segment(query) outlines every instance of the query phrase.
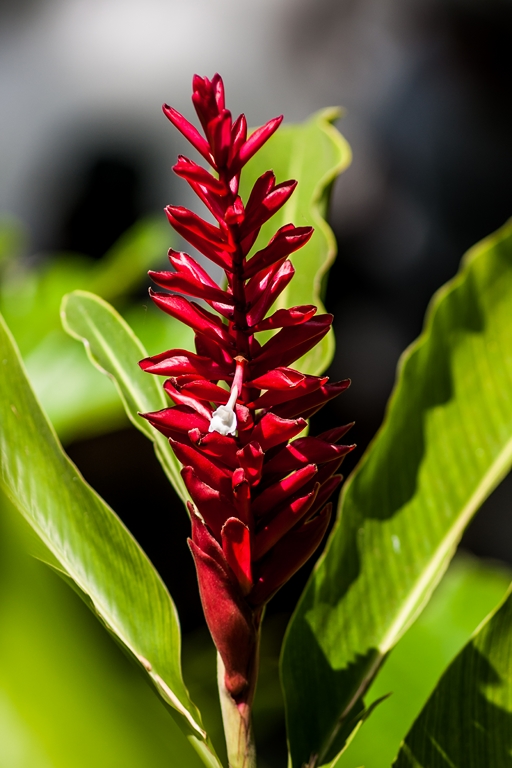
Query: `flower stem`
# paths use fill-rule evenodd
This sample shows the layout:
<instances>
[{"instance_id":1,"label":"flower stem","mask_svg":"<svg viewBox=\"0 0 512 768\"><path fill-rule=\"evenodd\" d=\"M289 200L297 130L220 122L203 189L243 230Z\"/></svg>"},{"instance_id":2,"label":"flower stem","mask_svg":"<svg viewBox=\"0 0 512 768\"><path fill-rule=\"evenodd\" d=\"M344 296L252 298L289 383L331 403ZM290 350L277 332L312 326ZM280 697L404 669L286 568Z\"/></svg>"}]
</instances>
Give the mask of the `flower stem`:
<instances>
[{"instance_id":1,"label":"flower stem","mask_svg":"<svg viewBox=\"0 0 512 768\"><path fill-rule=\"evenodd\" d=\"M247 700L237 703L225 687L225 671L221 656L217 653L217 669L219 693L228 757L229 768L256 768L256 752L252 727L252 701L254 694L254 686ZM259 649L257 647L255 655L254 681L256 680Z\"/></svg>"}]
</instances>

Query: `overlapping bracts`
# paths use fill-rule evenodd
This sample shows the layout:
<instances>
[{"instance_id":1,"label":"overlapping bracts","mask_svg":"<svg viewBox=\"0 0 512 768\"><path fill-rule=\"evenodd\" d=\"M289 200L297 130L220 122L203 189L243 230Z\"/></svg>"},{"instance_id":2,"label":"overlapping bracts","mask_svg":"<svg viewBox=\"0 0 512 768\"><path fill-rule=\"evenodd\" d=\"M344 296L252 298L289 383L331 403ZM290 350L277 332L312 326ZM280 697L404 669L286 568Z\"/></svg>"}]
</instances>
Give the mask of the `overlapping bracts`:
<instances>
[{"instance_id":1,"label":"overlapping bracts","mask_svg":"<svg viewBox=\"0 0 512 768\"><path fill-rule=\"evenodd\" d=\"M155 284L174 293L149 292L153 300L161 309L194 329L196 353L176 348L140 362L146 372L168 377L164 387L174 406L143 416L168 438L183 468L182 474L193 503L189 504L192 526L190 546L195 560L202 602L208 626L226 668L226 688L238 702L248 698L253 682L258 626L264 605L313 553L324 536L332 510L328 500L342 478L336 471L352 446L338 444L351 425L329 431L316 437L300 437L309 417L348 386L349 380L331 384L326 377L307 376L289 367L323 338L331 327L332 315L316 315L316 307L309 305L271 311L274 303L293 277L294 269L288 257L310 240L312 227L282 226L265 247L251 254L261 226L286 203L296 186L295 180L277 184L272 170L259 177L245 205L238 193L240 174L245 164L279 127L282 117L270 121L248 137L244 114L234 120L225 106L223 81L217 74L210 80L194 76L192 97L205 137L175 109L164 105L164 113L211 166L216 175L181 155L173 170L187 181L217 222L213 225L183 207L168 206L165 210L172 227L195 248L225 272L225 287L220 287L190 255L171 250L168 257L175 271L149 272ZM266 343L260 344L257 334L270 330L277 331ZM209 309L189 299L202 299Z\"/></svg>"}]
</instances>

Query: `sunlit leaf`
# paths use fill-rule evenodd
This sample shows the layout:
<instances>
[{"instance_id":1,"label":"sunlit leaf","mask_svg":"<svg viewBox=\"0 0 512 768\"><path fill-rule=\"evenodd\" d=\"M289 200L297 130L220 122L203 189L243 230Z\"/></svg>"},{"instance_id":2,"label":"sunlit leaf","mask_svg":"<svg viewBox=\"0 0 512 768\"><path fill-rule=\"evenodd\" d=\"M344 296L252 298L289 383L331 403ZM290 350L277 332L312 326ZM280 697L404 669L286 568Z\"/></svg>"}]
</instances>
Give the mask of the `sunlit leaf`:
<instances>
[{"instance_id":1,"label":"sunlit leaf","mask_svg":"<svg viewBox=\"0 0 512 768\"><path fill-rule=\"evenodd\" d=\"M138 367L138 361L147 356L146 351L129 326L109 304L93 294L82 291L75 291L64 298L61 309L64 328L71 335L84 343L90 360L100 371L108 375L115 382L129 420L147 437L154 443L155 451L169 479L182 499L186 500L188 496L180 472L180 466L166 438L138 414L158 410L169 406L159 379L144 372Z\"/></svg>"},{"instance_id":2,"label":"sunlit leaf","mask_svg":"<svg viewBox=\"0 0 512 768\"><path fill-rule=\"evenodd\" d=\"M81 600L49 569L26 553L27 542L20 526L22 519L0 492L0 657L4 660L0 665L0 765L4 768L85 768L121 765L125 768L167 768L171 763L186 768L199 768L202 762L170 715L162 701L146 683L144 672L131 663L100 625Z\"/></svg>"},{"instance_id":3,"label":"sunlit leaf","mask_svg":"<svg viewBox=\"0 0 512 768\"><path fill-rule=\"evenodd\" d=\"M282 661L292 759L295 768L315 756L312 765L327 764L343 746L335 740L341 727L360 701L388 652L420 613L445 570L464 529L479 506L512 467L512 227L510 223L468 253L459 274L436 294L430 307L423 335L402 356L397 382L383 427L343 490L339 520L330 539L326 553L313 574L289 628Z\"/></svg>"},{"instance_id":4,"label":"sunlit leaf","mask_svg":"<svg viewBox=\"0 0 512 768\"><path fill-rule=\"evenodd\" d=\"M405 735L412 726L445 669L467 642L476 628L502 599L512 579L512 571L496 563L482 561L465 555L455 557L446 574L435 591L429 604L391 653L368 692L368 701L373 701L388 693L393 693L364 725L345 752L335 763L335 768L353 768L362 764L367 768L389 768Z\"/></svg>"},{"instance_id":5,"label":"sunlit leaf","mask_svg":"<svg viewBox=\"0 0 512 768\"><path fill-rule=\"evenodd\" d=\"M291 179L299 180L297 188L285 206L263 226L253 251L266 245L278 228L290 222L298 226L314 226L315 233L307 245L291 256L291 260L296 270L295 276L277 302L276 307L287 307L310 304L318 306L320 312L325 311L321 301L322 295L322 282L336 255L336 242L332 231L325 220L332 184L337 175L347 168L351 159L350 148L345 140L332 124L340 115L340 109L328 108L314 114L302 124L282 126L251 160L244 169L241 180L241 195L246 201L251 188L257 178L268 170L273 170L278 183ZM316 374L323 372L331 361L334 351L334 340L332 330L324 340L300 360L296 365L298 369L307 373Z\"/></svg>"},{"instance_id":6,"label":"sunlit leaf","mask_svg":"<svg viewBox=\"0 0 512 768\"><path fill-rule=\"evenodd\" d=\"M61 330L49 333L25 358L27 373L35 392L63 444L78 438L82 439L127 426L127 418L118 394L112 381L98 372L90 363L83 347L77 345L75 341Z\"/></svg>"},{"instance_id":7,"label":"sunlit leaf","mask_svg":"<svg viewBox=\"0 0 512 768\"><path fill-rule=\"evenodd\" d=\"M99 261L76 253L59 253L34 262L16 258L23 243L23 231L15 221L5 220L0 222L0 308L18 344L35 390L62 440L81 438L118 428L126 422L116 390L90 366L83 351L64 334L60 324L59 309L63 295L75 289L93 290L120 307L144 338L150 335L157 341L166 341L172 333L181 332L181 324L163 316L142 302L130 300L129 293L148 280L146 272L150 265L154 267L163 261L174 236L164 216L144 218L129 228Z\"/></svg>"},{"instance_id":8,"label":"sunlit leaf","mask_svg":"<svg viewBox=\"0 0 512 768\"><path fill-rule=\"evenodd\" d=\"M162 697L175 710L178 723L187 730L189 738L208 766L219 766L201 725L199 713L190 699L182 679L180 663L180 631L175 607L161 579L137 543L112 511L83 479L61 448L54 433L31 390L11 335L1 318L0 325L0 481L6 493L51 554L50 563L54 568L56 563L63 576L74 583L77 589L116 639L144 669Z\"/></svg>"},{"instance_id":9,"label":"sunlit leaf","mask_svg":"<svg viewBox=\"0 0 512 768\"><path fill-rule=\"evenodd\" d=\"M502 606L487 620L444 674L430 699L405 740L394 766L400 768L479 768L486 766L494 768L509 768L512 761L512 592L509 593Z\"/></svg>"}]
</instances>

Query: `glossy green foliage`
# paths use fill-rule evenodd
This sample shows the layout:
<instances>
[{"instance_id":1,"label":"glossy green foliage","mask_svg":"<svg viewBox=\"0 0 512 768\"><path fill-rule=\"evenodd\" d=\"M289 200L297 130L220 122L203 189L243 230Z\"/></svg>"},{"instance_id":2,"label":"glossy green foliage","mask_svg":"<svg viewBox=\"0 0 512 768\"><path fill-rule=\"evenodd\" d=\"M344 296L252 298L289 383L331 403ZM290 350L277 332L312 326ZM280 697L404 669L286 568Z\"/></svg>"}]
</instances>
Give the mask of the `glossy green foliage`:
<instances>
[{"instance_id":1,"label":"glossy green foliage","mask_svg":"<svg viewBox=\"0 0 512 768\"><path fill-rule=\"evenodd\" d=\"M510 591L502 606L486 621L445 673L418 719L407 736L394 765L398 768L453 768L508 768L512 763L512 591Z\"/></svg>"},{"instance_id":2,"label":"glossy green foliage","mask_svg":"<svg viewBox=\"0 0 512 768\"><path fill-rule=\"evenodd\" d=\"M4 768L83 768L115 766L126 768L167 768L173 764L188 768L200 768L202 762L170 715L162 701L146 683L145 673L127 659L80 599L50 569L27 554L32 542L20 526L23 520L0 493L0 659L0 765Z\"/></svg>"},{"instance_id":3,"label":"glossy green foliage","mask_svg":"<svg viewBox=\"0 0 512 768\"><path fill-rule=\"evenodd\" d=\"M176 712L177 721L187 732L190 740L209 766L218 766L217 760L208 745L200 723L199 713L191 701L182 679L180 663L180 631L175 607L161 579L139 546L114 513L86 483L62 450L30 387L12 338L2 318L0 325L0 424L1 485L10 499L31 526L44 546L39 556L50 564L72 584L116 639L145 670L162 697Z\"/></svg>"},{"instance_id":4,"label":"glossy green foliage","mask_svg":"<svg viewBox=\"0 0 512 768\"><path fill-rule=\"evenodd\" d=\"M96 291L120 308L144 340L149 336L164 346L169 342L169 337L183 334L181 323L163 317L149 303L133 302L129 295L147 280L146 273L149 266L159 266L172 239L172 231L163 217L143 219L129 229L99 261L74 253L61 253L35 261L22 258L25 248L23 231L12 221L0 222L0 308L19 346L33 386L61 439L69 440L109 430L125 424L125 417L114 387L88 363L82 349L63 332L60 326L59 309L63 294L78 288Z\"/></svg>"},{"instance_id":5,"label":"glossy green foliage","mask_svg":"<svg viewBox=\"0 0 512 768\"><path fill-rule=\"evenodd\" d=\"M64 297L61 309L63 327L70 335L84 343L89 359L102 373L106 373L115 382L129 420L154 443L155 452L169 479L182 499L186 500L188 496L180 472L180 466L167 439L138 414L166 408L168 404L159 379L143 372L137 362L147 356L147 352L123 318L106 302L93 294L82 291L76 291Z\"/></svg>"},{"instance_id":6,"label":"glossy green foliage","mask_svg":"<svg viewBox=\"0 0 512 768\"><path fill-rule=\"evenodd\" d=\"M401 741L412 726L445 669L465 645L476 628L503 598L512 579L512 572L496 563L484 562L464 555L455 557L446 574L435 591L427 607L391 653L368 692L368 700L373 701L391 693L361 728L349 746L335 764L336 768L352 768L363 765L367 768L389 768L398 751Z\"/></svg>"},{"instance_id":7,"label":"glossy green foliage","mask_svg":"<svg viewBox=\"0 0 512 768\"><path fill-rule=\"evenodd\" d=\"M350 724L361 705L361 699L387 654L423 608L445 570L463 530L484 499L508 472L512 463L512 229L510 223L469 252L457 277L436 294L430 307L424 332L401 358L397 382L383 427L343 490L339 521L294 615L284 644L282 668L293 767L328 764L343 746Z\"/></svg>"},{"instance_id":8,"label":"glossy green foliage","mask_svg":"<svg viewBox=\"0 0 512 768\"><path fill-rule=\"evenodd\" d=\"M322 282L336 255L336 243L332 231L325 220L332 184L337 175L347 168L351 159L350 146L332 124L340 115L339 109L329 108L314 114L302 124L282 126L247 165L242 174L241 183L242 198L246 201L256 179L266 171L273 170L278 183L291 179L299 180L298 186L285 206L263 226L253 251L266 245L278 228L290 222L298 226L314 226L315 232L307 245L290 257L296 271L294 278L279 298L276 307L287 307L309 304L317 305L320 313L325 311L322 304ZM331 361L334 351L334 340L332 330L325 339L298 362L295 367L304 372L317 375L323 372Z\"/></svg>"}]
</instances>

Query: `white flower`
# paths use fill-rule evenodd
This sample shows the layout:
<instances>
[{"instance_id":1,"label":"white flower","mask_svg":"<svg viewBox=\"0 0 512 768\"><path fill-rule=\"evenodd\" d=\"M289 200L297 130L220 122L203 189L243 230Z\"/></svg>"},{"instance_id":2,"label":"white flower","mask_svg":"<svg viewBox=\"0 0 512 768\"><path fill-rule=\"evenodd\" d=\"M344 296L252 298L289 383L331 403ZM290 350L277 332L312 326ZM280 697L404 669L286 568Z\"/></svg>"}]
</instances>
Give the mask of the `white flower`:
<instances>
[{"instance_id":1,"label":"white flower","mask_svg":"<svg viewBox=\"0 0 512 768\"><path fill-rule=\"evenodd\" d=\"M235 435L237 428L237 418L234 410L239 392L239 386L241 392L241 375L243 371L243 365L246 361L242 358L236 358L237 364L237 370L230 392L229 398L227 404L219 406L213 413L210 421L209 432L215 431L225 436L230 435Z\"/></svg>"},{"instance_id":2,"label":"white flower","mask_svg":"<svg viewBox=\"0 0 512 768\"><path fill-rule=\"evenodd\" d=\"M221 405L213 412L208 431L211 432L215 431L223 435L234 435L237 428L237 419L234 411L231 406L229 408L229 403L225 406Z\"/></svg>"}]
</instances>

